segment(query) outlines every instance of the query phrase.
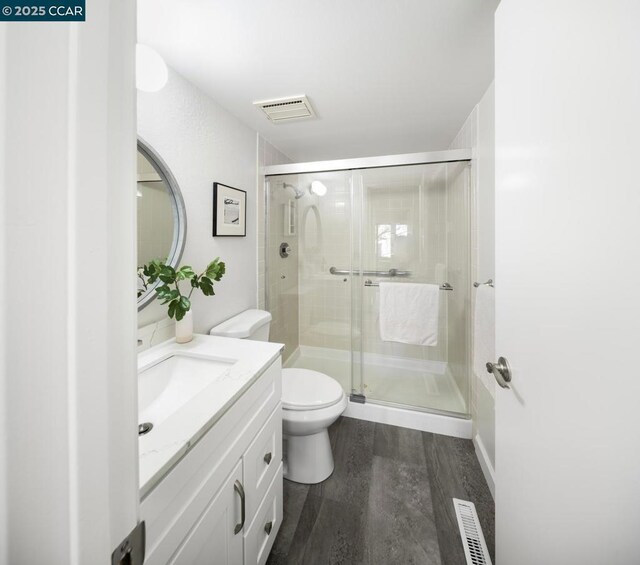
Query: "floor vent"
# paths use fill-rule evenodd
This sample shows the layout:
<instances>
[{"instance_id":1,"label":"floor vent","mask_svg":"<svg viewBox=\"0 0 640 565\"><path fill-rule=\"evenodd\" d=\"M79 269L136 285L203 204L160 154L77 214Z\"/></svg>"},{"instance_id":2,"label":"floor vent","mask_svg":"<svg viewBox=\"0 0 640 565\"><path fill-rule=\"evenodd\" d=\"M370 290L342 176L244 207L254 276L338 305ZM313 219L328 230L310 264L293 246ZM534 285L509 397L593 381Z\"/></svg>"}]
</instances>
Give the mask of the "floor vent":
<instances>
[{"instance_id":1,"label":"floor vent","mask_svg":"<svg viewBox=\"0 0 640 565\"><path fill-rule=\"evenodd\" d=\"M453 498L453 501L466 557L467 565L492 565L485 541L474 504L471 502Z\"/></svg>"}]
</instances>

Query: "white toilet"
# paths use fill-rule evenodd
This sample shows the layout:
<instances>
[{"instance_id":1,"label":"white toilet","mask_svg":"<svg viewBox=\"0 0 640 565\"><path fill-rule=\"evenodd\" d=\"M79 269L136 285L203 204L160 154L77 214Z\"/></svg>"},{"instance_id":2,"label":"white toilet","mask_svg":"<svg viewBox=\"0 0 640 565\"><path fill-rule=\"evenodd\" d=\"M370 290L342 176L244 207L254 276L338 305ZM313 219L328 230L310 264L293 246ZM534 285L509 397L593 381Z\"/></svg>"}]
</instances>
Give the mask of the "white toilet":
<instances>
[{"instance_id":1,"label":"white toilet","mask_svg":"<svg viewBox=\"0 0 640 565\"><path fill-rule=\"evenodd\" d=\"M334 462L328 435L328 427L343 413L347 406L347 398L340 384L334 378L319 372L306 369L291 368L282 370L283 435L286 443L285 458L285 477L291 481L308 484L323 482L333 472ZM269 312L254 309L244 311L210 330L211 335L263 341L268 341L271 316Z\"/></svg>"}]
</instances>

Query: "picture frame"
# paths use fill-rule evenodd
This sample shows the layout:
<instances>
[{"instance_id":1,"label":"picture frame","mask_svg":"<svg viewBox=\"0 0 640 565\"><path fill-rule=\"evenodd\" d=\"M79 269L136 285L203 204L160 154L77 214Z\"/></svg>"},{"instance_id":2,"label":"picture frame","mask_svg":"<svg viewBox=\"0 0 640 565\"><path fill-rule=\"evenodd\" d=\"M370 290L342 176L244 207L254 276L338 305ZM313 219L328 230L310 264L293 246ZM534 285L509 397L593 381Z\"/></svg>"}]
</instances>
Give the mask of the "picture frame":
<instances>
[{"instance_id":1,"label":"picture frame","mask_svg":"<svg viewBox=\"0 0 640 565\"><path fill-rule=\"evenodd\" d=\"M222 183L213 182L213 224L212 235L215 237L246 237L246 191L228 186Z\"/></svg>"}]
</instances>

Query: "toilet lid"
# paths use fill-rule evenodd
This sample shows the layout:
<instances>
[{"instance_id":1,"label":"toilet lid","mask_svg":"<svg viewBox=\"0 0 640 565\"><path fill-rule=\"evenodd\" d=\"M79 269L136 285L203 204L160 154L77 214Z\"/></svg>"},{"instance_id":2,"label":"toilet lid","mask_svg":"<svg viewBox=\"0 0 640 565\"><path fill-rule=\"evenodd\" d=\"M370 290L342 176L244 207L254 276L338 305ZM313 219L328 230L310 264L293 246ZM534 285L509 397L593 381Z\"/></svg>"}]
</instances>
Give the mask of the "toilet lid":
<instances>
[{"instance_id":1,"label":"toilet lid","mask_svg":"<svg viewBox=\"0 0 640 565\"><path fill-rule=\"evenodd\" d=\"M305 369L293 368L291 369L283 369L282 374L283 388L282 397L283 407L292 410L303 410L323 408L333 405L340 401L344 394L341 385L334 379L325 374L316 371Z\"/></svg>"}]
</instances>

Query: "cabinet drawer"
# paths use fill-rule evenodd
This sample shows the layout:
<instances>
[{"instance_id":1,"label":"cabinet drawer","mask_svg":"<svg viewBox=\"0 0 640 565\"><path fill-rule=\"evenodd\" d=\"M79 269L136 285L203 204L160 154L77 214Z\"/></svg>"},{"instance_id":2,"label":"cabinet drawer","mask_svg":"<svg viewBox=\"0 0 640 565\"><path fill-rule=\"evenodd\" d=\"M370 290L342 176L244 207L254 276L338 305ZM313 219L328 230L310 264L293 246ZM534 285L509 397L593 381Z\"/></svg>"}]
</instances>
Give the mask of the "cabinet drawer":
<instances>
[{"instance_id":1,"label":"cabinet drawer","mask_svg":"<svg viewBox=\"0 0 640 565\"><path fill-rule=\"evenodd\" d=\"M270 484L265 497L257 511L255 518L244 536L245 545L244 558L244 565L265 565L275 539L282 522L283 510L283 467L281 461L277 467L275 476Z\"/></svg>"},{"instance_id":2,"label":"cabinet drawer","mask_svg":"<svg viewBox=\"0 0 640 565\"><path fill-rule=\"evenodd\" d=\"M251 523L260 503L264 497L282 460L282 412L281 405L279 402L275 409L246 452L243 457L244 486L247 496L247 521Z\"/></svg>"}]
</instances>

